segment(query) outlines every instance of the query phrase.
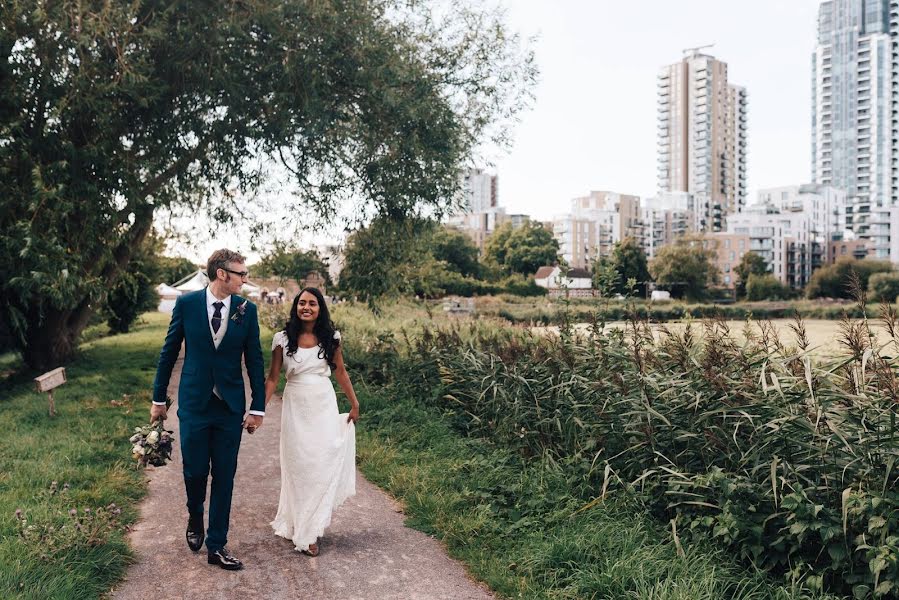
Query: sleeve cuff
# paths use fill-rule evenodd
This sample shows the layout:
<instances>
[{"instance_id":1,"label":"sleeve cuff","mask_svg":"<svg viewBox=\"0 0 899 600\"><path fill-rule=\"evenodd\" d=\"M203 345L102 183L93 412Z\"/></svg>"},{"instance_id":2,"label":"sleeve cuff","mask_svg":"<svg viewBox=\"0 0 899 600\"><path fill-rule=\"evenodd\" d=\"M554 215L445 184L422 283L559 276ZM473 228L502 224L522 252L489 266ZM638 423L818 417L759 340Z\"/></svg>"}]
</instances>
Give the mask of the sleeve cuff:
<instances>
[{"instance_id":1,"label":"sleeve cuff","mask_svg":"<svg viewBox=\"0 0 899 600\"><path fill-rule=\"evenodd\" d=\"M153 404L156 405L166 406L167 402L165 401L155 401L154 399Z\"/></svg>"},{"instance_id":2,"label":"sleeve cuff","mask_svg":"<svg viewBox=\"0 0 899 600\"><path fill-rule=\"evenodd\" d=\"M251 410L249 412L250 415L260 416L264 416L265 414L265 412L263 411Z\"/></svg>"}]
</instances>

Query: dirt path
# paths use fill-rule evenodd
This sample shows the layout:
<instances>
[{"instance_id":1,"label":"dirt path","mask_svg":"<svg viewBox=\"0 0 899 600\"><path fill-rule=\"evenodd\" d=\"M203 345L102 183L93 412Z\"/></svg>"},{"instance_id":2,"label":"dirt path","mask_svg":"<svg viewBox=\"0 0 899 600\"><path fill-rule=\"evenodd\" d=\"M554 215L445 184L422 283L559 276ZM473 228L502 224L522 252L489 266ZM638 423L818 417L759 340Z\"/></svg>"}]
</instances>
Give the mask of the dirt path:
<instances>
[{"instance_id":1,"label":"dirt path","mask_svg":"<svg viewBox=\"0 0 899 600\"><path fill-rule=\"evenodd\" d=\"M112 597L119 600L258 597L269 599L313 598L317 600L390 599L489 599L494 597L483 586L470 580L462 566L448 557L439 541L403 525L404 517L397 503L357 473L357 495L344 503L335 513L318 558L308 558L295 551L290 541L274 535L269 524L277 509L280 481L278 450L281 408L279 397L270 402L263 427L256 434L243 436L234 490L228 548L246 564L241 572L228 572L207 564L205 548L197 555L189 550L183 537L187 516L179 450L168 466L147 471L150 481L149 495L141 504L141 517L129 537L138 559ZM182 361L178 359L169 393L175 399ZM177 432L176 406L171 407L166 424Z\"/></svg>"}]
</instances>

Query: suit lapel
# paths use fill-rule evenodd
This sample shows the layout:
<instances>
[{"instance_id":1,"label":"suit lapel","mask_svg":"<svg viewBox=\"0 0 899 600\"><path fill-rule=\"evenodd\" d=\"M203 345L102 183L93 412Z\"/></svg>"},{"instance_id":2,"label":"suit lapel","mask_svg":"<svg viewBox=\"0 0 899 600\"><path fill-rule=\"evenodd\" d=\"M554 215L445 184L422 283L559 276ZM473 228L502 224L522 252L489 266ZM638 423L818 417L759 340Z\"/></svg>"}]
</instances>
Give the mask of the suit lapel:
<instances>
[{"instance_id":1,"label":"suit lapel","mask_svg":"<svg viewBox=\"0 0 899 600\"><path fill-rule=\"evenodd\" d=\"M203 329L203 334L204 338L210 347L215 351L215 346L213 340L206 301L206 290L204 289L202 294L200 294L198 305L199 310L201 314L199 315L205 325Z\"/></svg>"}]
</instances>

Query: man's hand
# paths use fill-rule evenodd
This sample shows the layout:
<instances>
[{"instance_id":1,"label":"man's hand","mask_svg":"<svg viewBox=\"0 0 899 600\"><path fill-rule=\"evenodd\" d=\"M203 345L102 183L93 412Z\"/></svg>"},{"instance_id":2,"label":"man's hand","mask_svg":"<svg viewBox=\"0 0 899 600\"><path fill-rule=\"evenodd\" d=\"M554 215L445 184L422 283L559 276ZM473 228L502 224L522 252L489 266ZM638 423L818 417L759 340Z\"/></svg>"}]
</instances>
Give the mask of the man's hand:
<instances>
[{"instance_id":1,"label":"man's hand","mask_svg":"<svg viewBox=\"0 0 899 600\"><path fill-rule=\"evenodd\" d=\"M150 412L150 422L151 424L157 421L164 421L167 417L167 409L166 405L162 405L152 404Z\"/></svg>"},{"instance_id":2,"label":"man's hand","mask_svg":"<svg viewBox=\"0 0 899 600\"><path fill-rule=\"evenodd\" d=\"M263 417L258 415L247 415L244 420L243 425L247 430L248 434L253 434L256 430L262 426L263 421Z\"/></svg>"}]
</instances>

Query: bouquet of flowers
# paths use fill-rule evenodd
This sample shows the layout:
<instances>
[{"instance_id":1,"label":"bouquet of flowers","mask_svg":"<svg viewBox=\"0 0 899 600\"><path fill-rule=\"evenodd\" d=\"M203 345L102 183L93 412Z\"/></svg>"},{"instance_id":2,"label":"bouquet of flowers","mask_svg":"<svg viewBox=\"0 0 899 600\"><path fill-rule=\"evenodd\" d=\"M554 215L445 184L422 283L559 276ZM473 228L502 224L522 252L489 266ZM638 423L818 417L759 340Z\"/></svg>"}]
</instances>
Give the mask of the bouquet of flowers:
<instances>
[{"instance_id":1,"label":"bouquet of flowers","mask_svg":"<svg viewBox=\"0 0 899 600\"><path fill-rule=\"evenodd\" d=\"M134 433L129 440L132 445L132 456L137 462L137 466L145 467L149 464L157 467L166 465L171 459L173 447L173 432L165 429L162 421L157 421L148 425L135 427Z\"/></svg>"}]
</instances>

